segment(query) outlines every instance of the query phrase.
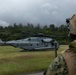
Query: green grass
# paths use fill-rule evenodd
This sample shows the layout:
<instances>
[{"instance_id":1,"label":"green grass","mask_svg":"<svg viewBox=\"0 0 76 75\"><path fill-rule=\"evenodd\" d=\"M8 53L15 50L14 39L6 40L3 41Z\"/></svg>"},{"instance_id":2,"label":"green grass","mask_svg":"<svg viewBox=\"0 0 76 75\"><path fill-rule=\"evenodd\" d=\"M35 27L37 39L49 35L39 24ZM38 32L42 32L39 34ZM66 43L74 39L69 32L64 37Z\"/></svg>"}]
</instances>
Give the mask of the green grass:
<instances>
[{"instance_id":1,"label":"green grass","mask_svg":"<svg viewBox=\"0 0 76 75\"><path fill-rule=\"evenodd\" d=\"M54 51L41 51L27 52L20 52L21 49L12 47L13 46L0 46L0 75L15 75L23 73L29 73L42 71L46 70L53 59L55 58ZM58 55L59 55L61 51L67 48L67 45L61 45L58 51Z\"/></svg>"}]
</instances>

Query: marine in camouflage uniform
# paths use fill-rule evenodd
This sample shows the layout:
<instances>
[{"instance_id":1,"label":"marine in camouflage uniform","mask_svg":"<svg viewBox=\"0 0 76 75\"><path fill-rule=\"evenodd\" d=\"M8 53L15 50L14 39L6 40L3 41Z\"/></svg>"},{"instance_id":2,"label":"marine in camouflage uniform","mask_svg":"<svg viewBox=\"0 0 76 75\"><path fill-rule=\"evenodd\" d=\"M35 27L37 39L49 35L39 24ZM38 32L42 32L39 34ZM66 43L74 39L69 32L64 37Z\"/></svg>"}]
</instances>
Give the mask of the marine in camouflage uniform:
<instances>
[{"instance_id":1,"label":"marine in camouflage uniform","mask_svg":"<svg viewBox=\"0 0 76 75\"><path fill-rule=\"evenodd\" d=\"M73 42L72 41L69 45L69 49L65 50L60 54L62 55L57 56L52 62L49 66L48 70L46 71L45 75L76 75L76 14L74 14L71 19L67 20L66 21L70 27L69 26L70 33L69 31L70 37L71 38ZM72 60L73 60L73 61L72 62Z\"/></svg>"},{"instance_id":2,"label":"marine in camouflage uniform","mask_svg":"<svg viewBox=\"0 0 76 75\"><path fill-rule=\"evenodd\" d=\"M58 56L52 61L52 63L50 64L48 69L45 75L70 75L68 74L68 68L65 60L61 52L61 55ZM66 50L66 51L71 51L76 54L76 40L74 40L73 42L70 43L70 45L69 45L69 49ZM75 73L74 75L76 75ZM76 57L76 56L75 56ZM76 59L76 58L75 59ZM69 59L68 59L69 60ZM76 67L76 66L75 67Z\"/></svg>"}]
</instances>

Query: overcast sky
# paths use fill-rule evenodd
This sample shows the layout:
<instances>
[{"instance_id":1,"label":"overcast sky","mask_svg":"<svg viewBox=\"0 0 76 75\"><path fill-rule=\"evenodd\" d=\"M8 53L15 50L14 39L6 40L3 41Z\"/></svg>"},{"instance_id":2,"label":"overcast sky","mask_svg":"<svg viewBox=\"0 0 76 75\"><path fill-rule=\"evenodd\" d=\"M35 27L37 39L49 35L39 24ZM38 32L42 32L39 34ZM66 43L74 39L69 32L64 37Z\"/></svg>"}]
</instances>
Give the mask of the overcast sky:
<instances>
[{"instance_id":1,"label":"overcast sky","mask_svg":"<svg viewBox=\"0 0 76 75\"><path fill-rule=\"evenodd\" d=\"M10 24L16 23L20 23L27 24L28 22L33 24L36 25L39 23L40 25L44 25L48 24L46 25L55 24L57 26L62 25L60 24L65 24L66 22L65 23L66 18L70 17L74 14L76 13L76 0L0 0L0 25L6 26Z\"/></svg>"}]
</instances>

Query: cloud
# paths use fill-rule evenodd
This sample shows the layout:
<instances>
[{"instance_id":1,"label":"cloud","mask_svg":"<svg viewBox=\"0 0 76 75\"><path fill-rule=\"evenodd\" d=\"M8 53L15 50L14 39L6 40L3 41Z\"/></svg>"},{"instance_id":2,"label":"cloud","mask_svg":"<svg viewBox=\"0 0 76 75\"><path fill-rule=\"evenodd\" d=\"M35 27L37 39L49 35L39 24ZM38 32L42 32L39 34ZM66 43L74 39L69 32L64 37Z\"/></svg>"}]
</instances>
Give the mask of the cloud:
<instances>
[{"instance_id":1,"label":"cloud","mask_svg":"<svg viewBox=\"0 0 76 75\"><path fill-rule=\"evenodd\" d=\"M4 21L0 20L0 26L7 27L5 26L9 26L9 23L8 23Z\"/></svg>"},{"instance_id":2,"label":"cloud","mask_svg":"<svg viewBox=\"0 0 76 75\"><path fill-rule=\"evenodd\" d=\"M62 0L64 1L60 0L0 0L0 20L4 21L10 24L17 23L22 23L24 24L30 22L28 23L33 23L35 25L39 23L42 25L48 24L46 25L48 25L52 23L53 23L58 26L58 25L65 24L65 20L66 18L72 16L75 12L76 14L76 0Z\"/></svg>"}]
</instances>

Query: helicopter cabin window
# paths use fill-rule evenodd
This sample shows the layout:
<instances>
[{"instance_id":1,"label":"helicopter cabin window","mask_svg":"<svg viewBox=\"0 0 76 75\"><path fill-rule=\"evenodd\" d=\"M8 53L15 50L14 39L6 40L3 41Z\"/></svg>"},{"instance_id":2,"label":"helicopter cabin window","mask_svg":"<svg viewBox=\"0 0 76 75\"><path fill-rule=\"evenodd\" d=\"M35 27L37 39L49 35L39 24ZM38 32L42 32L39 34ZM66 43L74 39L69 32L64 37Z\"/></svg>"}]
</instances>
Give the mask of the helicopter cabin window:
<instances>
[{"instance_id":1,"label":"helicopter cabin window","mask_svg":"<svg viewBox=\"0 0 76 75\"><path fill-rule=\"evenodd\" d=\"M43 43L40 44L43 45Z\"/></svg>"},{"instance_id":2,"label":"helicopter cabin window","mask_svg":"<svg viewBox=\"0 0 76 75\"><path fill-rule=\"evenodd\" d=\"M46 46L48 46L48 44L46 43L43 44Z\"/></svg>"},{"instance_id":3,"label":"helicopter cabin window","mask_svg":"<svg viewBox=\"0 0 76 75\"><path fill-rule=\"evenodd\" d=\"M39 44L36 45L39 46Z\"/></svg>"},{"instance_id":4,"label":"helicopter cabin window","mask_svg":"<svg viewBox=\"0 0 76 75\"><path fill-rule=\"evenodd\" d=\"M29 45L32 46L32 44Z\"/></svg>"},{"instance_id":5,"label":"helicopter cabin window","mask_svg":"<svg viewBox=\"0 0 76 75\"><path fill-rule=\"evenodd\" d=\"M54 46L54 43L50 44L53 46Z\"/></svg>"},{"instance_id":6,"label":"helicopter cabin window","mask_svg":"<svg viewBox=\"0 0 76 75\"><path fill-rule=\"evenodd\" d=\"M47 47L48 45L49 44L44 45Z\"/></svg>"},{"instance_id":7,"label":"helicopter cabin window","mask_svg":"<svg viewBox=\"0 0 76 75\"><path fill-rule=\"evenodd\" d=\"M25 46L29 46L29 44L22 44Z\"/></svg>"}]
</instances>

